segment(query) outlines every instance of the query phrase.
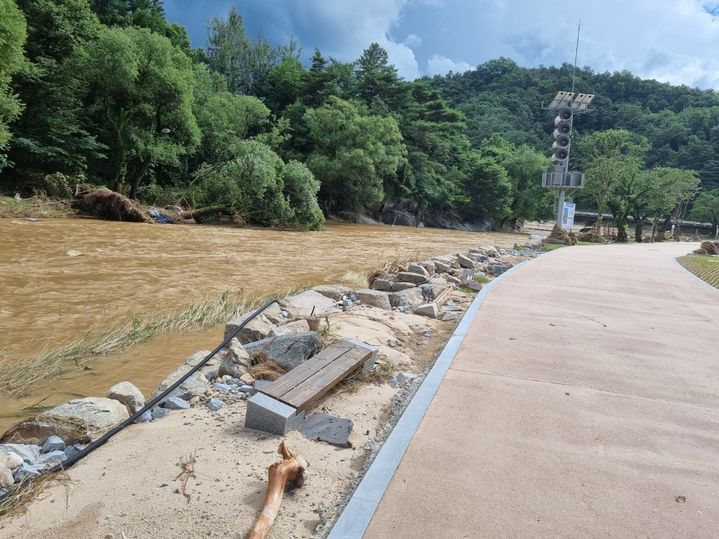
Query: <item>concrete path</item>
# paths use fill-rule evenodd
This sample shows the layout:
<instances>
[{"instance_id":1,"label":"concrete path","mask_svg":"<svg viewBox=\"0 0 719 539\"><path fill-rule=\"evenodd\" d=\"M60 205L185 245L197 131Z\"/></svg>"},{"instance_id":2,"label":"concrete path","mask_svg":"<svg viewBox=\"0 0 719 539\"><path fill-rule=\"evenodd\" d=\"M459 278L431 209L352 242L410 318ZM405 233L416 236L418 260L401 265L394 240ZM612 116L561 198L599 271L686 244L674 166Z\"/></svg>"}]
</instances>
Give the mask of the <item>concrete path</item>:
<instances>
[{"instance_id":1,"label":"concrete path","mask_svg":"<svg viewBox=\"0 0 719 539\"><path fill-rule=\"evenodd\" d=\"M489 293L396 471L364 536L368 538L553 537L716 537L719 533L719 292L690 275L672 259L694 248L689 244L655 244L649 245L581 247L559 250L522 266Z\"/></svg>"}]
</instances>

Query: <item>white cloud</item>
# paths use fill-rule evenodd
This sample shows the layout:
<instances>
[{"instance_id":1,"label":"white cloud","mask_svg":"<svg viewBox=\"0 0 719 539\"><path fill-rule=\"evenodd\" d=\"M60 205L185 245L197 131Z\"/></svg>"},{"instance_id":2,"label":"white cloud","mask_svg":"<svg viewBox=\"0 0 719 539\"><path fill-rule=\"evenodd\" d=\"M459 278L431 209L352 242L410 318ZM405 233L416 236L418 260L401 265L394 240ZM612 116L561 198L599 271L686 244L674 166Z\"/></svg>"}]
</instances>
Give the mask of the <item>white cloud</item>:
<instances>
[{"instance_id":1,"label":"white cloud","mask_svg":"<svg viewBox=\"0 0 719 539\"><path fill-rule=\"evenodd\" d=\"M472 69L475 67L464 61L456 61L441 55L435 54L428 59L427 66L427 73L432 76L435 75L445 75L451 71L455 73L462 73Z\"/></svg>"},{"instance_id":2,"label":"white cloud","mask_svg":"<svg viewBox=\"0 0 719 539\"><path fill-rule=\"evenodd\" d=\"M418 36L416 34L410 33L405 39L403 43L404 44L409 47L412 48L419 46L422 42L422 39Z\"/></svg>"}]
</instances>

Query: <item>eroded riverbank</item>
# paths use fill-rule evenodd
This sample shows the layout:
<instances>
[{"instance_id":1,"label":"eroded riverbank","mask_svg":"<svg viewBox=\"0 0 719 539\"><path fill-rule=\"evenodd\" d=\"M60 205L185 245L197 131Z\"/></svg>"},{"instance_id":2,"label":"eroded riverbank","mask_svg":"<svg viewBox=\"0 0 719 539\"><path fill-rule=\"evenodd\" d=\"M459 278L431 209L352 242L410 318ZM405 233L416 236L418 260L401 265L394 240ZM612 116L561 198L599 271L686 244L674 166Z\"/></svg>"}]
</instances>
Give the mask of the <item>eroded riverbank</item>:
<instances>
[{"instance_id":1,"label":"eroded riverbank","mask_svg":"<svg viewBox=\"0 0 719 539\"><path fill-rule=\"evenodd\" d=\"M45 347L52 347L77 338L90 328L107 328L137 315L165 314L190 302L228 290L260 296L302 286L333 282L349 271L369 272L389 258L437 254L462 250L482 244L510 247L527 239L525 234L474 233L401 227L330 224L326 231L310 233L205 226L189 227L79 220L41 220L38 224L20 220L0 220L0 236L3 246L0 268L0 345L7 363L24 360ZM8 426L22 409L42 401L42 405L53 405L70 397L96 394L121 379L132 378L142 390L151 390L188 352L211 347L219 341L222 331L221 326L209 331L167 335L92 363L90 370L68 372L62 379L39 385L31 394L18 400L0 396L0 428ZM68 256L68 251L76 251L80 256Z\"/></svg>"}]
</instances>

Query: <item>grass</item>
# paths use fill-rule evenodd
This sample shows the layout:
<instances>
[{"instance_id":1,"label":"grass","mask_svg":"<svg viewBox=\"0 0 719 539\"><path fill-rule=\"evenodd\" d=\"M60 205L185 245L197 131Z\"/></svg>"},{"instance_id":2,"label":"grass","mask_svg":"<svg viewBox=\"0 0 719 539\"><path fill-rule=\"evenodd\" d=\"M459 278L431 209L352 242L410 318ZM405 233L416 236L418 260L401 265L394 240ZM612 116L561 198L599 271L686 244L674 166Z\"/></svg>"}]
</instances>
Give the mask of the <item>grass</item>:
<instances>
[{"instance_id":1,"label":"grass","mask_svg":"<svg viewBox=\"0 0 719 539\"><path fill-rule=\"evenodd\" d=\"M676 259L683 267L714 287L719 288L719 257L713 256L687 255Z\"/></svg>"},{"instance_id":2,"label":"grass","mask_svg":"<svg viewBox=\"0 0 719 539\"><path fill-rule=\"evenodd\" d=\"M66 202L39 196L26 199L18 200L12 197L0 196L0 218L60 218L76 214Z\"/></svg>"},{"instance_id":3,"label":"grass","mask_svg":"<svg viewBox=\"0 0 719 539\"><path fill-rule=\"evenodd\" d=\"M33 480L27 480L14 484L8 491L10 495L0 501L0 518L20 515L24 513L30 503L48 486L50 482L57 480L65 485L67 494L66 505L69 504L69 491L68 489L70 481L69 477L64 471L53 473L45 473Z\"/></svg>"},{"instance_id":4,"label":"grass","mask_svg":"<svg viewBox=\"0 0 719 539\"><path fill-rule=\"evenodd\" d=\"M552 251L557 249L565 247L565 245L561 244L551 244L549 245L545 245L543 250L546 252Z\"/></svg>"},{"instance_id":5,"label":"grass","mask_svg":"<svg viewBox=\"0 0 719 539\"><path fill-rule=\"evenodd\" d=\"M71 365L81 369L88 360L124 350L134 345L148 340L159 334L190 330L199 330L211 327L243 313L260 304L261 300L250 299L225 292L215 298L203 300L161 317L144 317L136 316L126 323L104 332L89 332L78 339L60 347L43 351L34 357L24 362L10 363L6 360L0 362L0 386L12 396L20 397L32 391L37 384L58 376Z\"/></svg>"}]
</instances>

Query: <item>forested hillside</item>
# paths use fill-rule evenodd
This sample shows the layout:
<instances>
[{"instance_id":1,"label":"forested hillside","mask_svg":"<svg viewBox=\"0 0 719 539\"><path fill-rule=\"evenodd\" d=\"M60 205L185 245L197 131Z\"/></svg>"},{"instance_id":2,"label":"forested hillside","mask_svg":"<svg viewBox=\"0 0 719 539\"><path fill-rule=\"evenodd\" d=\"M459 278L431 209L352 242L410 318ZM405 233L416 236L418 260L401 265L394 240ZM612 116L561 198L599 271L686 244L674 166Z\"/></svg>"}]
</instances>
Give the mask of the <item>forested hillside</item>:
<instances>
[{"instance_id":1,"label":"forested hillside","mask_svg":"<svg viewBox=\"0 0 719 539\"><path fill-rule=\"evenodd\" d=\"M402 80L380 45L370 43L356 62L339 62L315 50L308 65L303 64L298 42L279 44L248 38L240 13L233 9L226 18L210 20L207 49L192 49L185 28L166 21L161 0L0 0L0 73L0 188L7 193L69 196L77 183L104 185L148 204L208 208L233 215L237 223L318 229L329 215L352 219L363 213L388 223L451 226L466 223L503 225L551 215L551 195L540 188L540 175L549 165L552 116L541 108L557 91L571 87L571 67L525 69L506 59L492 60L464 74L411 81ZM643 211L658 184L649 178L689 178L680 194L651 208L685 209L696 191L694 177L674 174L676 169L698 171L705 189L719 185L719 100L716 93L640 80L628 73L598 74L584 68L578 73L577 89L597 95L594 112L578 119L572 162L597 177L601 170L611 170L598 199L589 189L585 203L600 206L605 202L625 212ZM606 155L597 155L593 135L607 131L615 133ZM610 156L610 165L602 169L600 159Z\"/></svg>"}]
</instances>

